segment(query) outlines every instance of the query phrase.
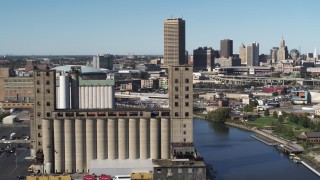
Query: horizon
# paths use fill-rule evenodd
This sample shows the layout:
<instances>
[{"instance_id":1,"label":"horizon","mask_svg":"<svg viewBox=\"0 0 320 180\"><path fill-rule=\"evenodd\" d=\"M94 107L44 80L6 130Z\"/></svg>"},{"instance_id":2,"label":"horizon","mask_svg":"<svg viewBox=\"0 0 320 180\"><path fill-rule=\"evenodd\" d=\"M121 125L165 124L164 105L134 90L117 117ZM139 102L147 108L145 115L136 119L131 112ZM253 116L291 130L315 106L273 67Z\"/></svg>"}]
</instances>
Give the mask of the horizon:
<instances>
[{"instance_id":1,"label":"horizon","mask_svg":"<svg viewBox=\"0 0 320 180\"><path fill-rule=\"evenodd\" d=\"M0 37L0 54L7 55L24 56L41 55L39 56L104 54L125 55L131 54L138 55L163 55L163 21L168 18L183 18L186 22L186 50L193 55L193 50L203 46L211 47L215 50L220 50L220 39L233 39L233 53L237 54L241 43L246 44L253 42L258 42L260 46L260 54L268 55L272 47L278 47L283 36L289 51L293 49L299 50L301 54L306 54L314 51L315 47L320 47L320 43L317 39L320 27L317 23L317 8L320 2L309 0L301 2L295 2L284 0L279 2L275 0L263 1L248 0L239 2L235 0L222 1L207 1L197 2L180 0L172 2L168 0L152 2L144 0L138 2L126 1L89 1L82 0L46 2L38 0L24 2L14 0L10 1L0 2L0 17L4 25Z\"/></svg>"}]
</instances>

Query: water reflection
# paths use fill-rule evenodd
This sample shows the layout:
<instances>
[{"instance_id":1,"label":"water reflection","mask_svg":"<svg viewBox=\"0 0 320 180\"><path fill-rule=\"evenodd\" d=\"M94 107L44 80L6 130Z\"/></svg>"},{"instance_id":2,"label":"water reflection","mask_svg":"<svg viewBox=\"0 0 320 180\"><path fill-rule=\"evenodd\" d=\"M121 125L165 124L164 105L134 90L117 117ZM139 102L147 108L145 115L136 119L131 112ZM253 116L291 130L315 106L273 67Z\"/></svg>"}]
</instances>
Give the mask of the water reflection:
<instances>
[{"instance_id":1,"label":"water reflection","mask_svg":"<svg viewBox=\"0 0 320 180\"><path fill-rule=\"evenodd\" d=\"M220 123L213 122L209 122L209 127L213 129L215 132L223 134L228 134L229 132L229 127L224 124Z\"/></svg>"}]
</instances>

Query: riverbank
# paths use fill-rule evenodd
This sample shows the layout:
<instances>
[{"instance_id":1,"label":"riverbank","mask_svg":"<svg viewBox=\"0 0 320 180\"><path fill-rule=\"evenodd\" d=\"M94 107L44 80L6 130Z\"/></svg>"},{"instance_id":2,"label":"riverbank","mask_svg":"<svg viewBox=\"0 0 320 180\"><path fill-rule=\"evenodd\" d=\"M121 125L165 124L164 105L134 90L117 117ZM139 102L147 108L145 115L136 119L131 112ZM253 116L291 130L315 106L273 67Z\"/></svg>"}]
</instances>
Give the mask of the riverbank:
<instances>
[{"instance_id":1,"label":"riverbank","mask_svg":"<svg viewBox=\"0 0 320 180\"><path fill-rule=\"evenodd\" d=\"M259 130L255 127L246 126L245 124L235 123L229 122L225 122L226 125L255 133L256 133L256 135L252 135L253 138L266 144L270 146L275 144L275 142L276 142L285 146L283 147L301 150L303 149L302 147L288 140L281 138L275 136L270 133L269 133ZM320 176L320 167L316 166L318 165L316 164L311 161L309 161L304 158L304 160L302 164L308 168L310 170L319 176Z\"/></svg>"}]
</instances>

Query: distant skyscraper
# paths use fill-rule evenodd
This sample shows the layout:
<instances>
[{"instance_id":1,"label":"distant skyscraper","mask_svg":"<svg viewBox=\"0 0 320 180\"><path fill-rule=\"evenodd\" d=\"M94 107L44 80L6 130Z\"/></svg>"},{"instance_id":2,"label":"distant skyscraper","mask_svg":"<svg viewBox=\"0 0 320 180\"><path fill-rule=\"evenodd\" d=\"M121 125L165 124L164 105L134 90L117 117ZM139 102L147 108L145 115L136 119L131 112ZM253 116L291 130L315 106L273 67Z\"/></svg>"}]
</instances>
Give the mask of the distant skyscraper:
<instances>
[{"instance_id":1,"label":"distant skyscraper","mask_svg":"<svg viewBox=\"0 0 320 180\"><path fill-rule=\"evenodd\" d=\"M99 55L93 57L92 64L94 68L103 68L111 70L113 69L113 55L108 54L102 55L99 54Z\"/></svg>"},{"instance_id":2,"label":"distant skyscraper","mask_svg":"<svg viewBox=\"0 0 320 180\"><path fill-rule=\"evenodd\" d=\"M246 65L247 64L246 59L246 48L244 44L242 43L239 48L239 56L241 60L241 64Z\"/></svg>"},{"instance_id":3,"label":"distant skyscraper","mask_svg":"<svg viewBox=\"0 0 320 180\"><path fill-rule=\"evenodd\" d=\"M318 60L318 52L316 47L315 46L315 50L313 55L316 61Z\"/></svg>"},{"instance_id":4,"label":"distant skyscraper","mask_svg":"<svg viewBox=\"0 0 320 180\"><path fill-rule=\"evenodd\" d=\"M276 63L278 60L278 54L279 48L277 47L273 47L270 51L270 55L272 62L272 63Z\"/></svg>"},{"instance_id":5,"label":"distant skyscraper","mask_svg":"<svg viewBox=\"0 0 320 180\"><path fill-rule=\"evenodd\" d=\"M164 22L164 65L177 65L186 64L185 49L185 21L180 18L176 18L174 19L166 19Z\"/></svg>"},{"instance_id":6,"label":"distant skyscraper","mask_svg":"<svg viewBox=\"0 0 320 180\"><path fill-rule=\"evenodd\" d=\"M259 43L253 42L254 43L249 43L246 48L246 53L247 59L246 57L247 65L248 66L259 66Z\"/></svg>"},{"instance_id":7,"label":"distant skyscraper","mask_svg":"<svg viewBox=\"0 0 320 180\"><path fill-rule=\"evenodd\" d=\"M214 55L214 51L210 46L209 48L205 47L199 47L199 48L194 50L193 53L193 58L194 70L199 71L199 70L210 71L214 68L214 59L215 59Z\"/></svg>"},{"instance_id":8,"label":"distant skyscraper","mask_svg":"<svg viewBox=\"0 0 320 180\"><path fill-rule=\"evenodd\" d=\"M285 39L284 41L283 36L280 42L280 45L278 53L278 60L284 60L288 58L288 51L286 46L285 45Z\"/></svg>"},{"instance_id":9,"label":"distant skyscraper","mask_svg":"<svg viewBox=\"0 0 320 180\"><path fill-rule=\"evenodd\" d=\"M233 41L229 39L223 39L225 40L221 40L220 43L220 57L223 57L228 58L232 56L233 54Z\"/></svg>"}]
</instances>

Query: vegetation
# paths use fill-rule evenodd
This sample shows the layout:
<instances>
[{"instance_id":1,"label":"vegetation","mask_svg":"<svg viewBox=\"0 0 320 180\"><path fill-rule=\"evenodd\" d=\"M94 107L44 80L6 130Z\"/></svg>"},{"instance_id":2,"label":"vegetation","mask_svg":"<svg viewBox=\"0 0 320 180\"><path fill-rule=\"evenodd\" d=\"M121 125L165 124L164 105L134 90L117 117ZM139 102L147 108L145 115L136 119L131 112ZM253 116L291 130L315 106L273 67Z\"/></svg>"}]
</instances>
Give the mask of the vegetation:
<instances>
[{"instance_id":1,"label":"vegetation","mask_svg":"<svg viewBox=\"0 0 320 180\"><path fill-rule=\"evenodd\" d=\"M2 123L4 117L8 116L9 114L10 116L10 112L0 112L0 122Z\"/></svg>"},{"instance_id":2,"label":"vegetation","mask_svg":"<svg viewBox=\"0 0 320 180\"><path fill-rule=\"evenodd\" d=\"M270 116L270 112L269 109L267 109L264 111L264 115L265 117L269 117Z\"/></svg>"},{"instance_id":3,"label":"vegetation","mask_svg":"<svg viewBox=\"0 0 320 180\"><path fill-rule=\"evenodd\" d=\"M277 118L278 116L277 112L275 110L273 113L273 118Z\"/></svg>"},{"instance_id":4,"label":"vegetation","mask_svg":"<svg viewBox=\"0 0 320 180\"><path fill-rule=\"evenodd\" d=\"M255 106L256 107L258 104L257 100L250 100L249 103L249 105L244 106L244 111L247 112L253 112Z\"/></svg>"},{"instance_id":5,"label":"vegetation","mask_svg":"<svg viewBox=\"0 0 320 180\"><path fill-rule=\"evenodd\" d=\"M230 120L230 114L231 110L228 108L219 108L214 111L209 112L208 117L208 119L218 123L223 123L227 121L229 118Z\"/></svg>"}]
</instances>

